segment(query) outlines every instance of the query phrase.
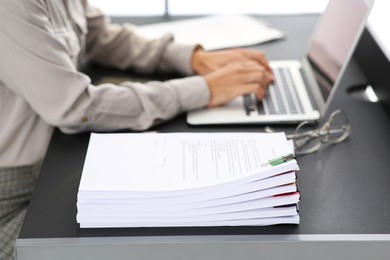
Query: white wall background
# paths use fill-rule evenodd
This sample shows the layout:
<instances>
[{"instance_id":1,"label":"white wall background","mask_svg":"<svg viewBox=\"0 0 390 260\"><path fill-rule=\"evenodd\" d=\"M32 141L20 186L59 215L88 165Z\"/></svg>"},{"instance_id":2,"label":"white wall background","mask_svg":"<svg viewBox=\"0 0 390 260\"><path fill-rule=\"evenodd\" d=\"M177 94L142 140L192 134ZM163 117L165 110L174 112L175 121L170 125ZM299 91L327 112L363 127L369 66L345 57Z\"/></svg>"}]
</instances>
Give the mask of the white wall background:
<instances>
[{"instance_id":1,"label":"white wall background","mask_svg":"<svg viewBox=\"0 0 390 260\"><path fill-rule=\"evenodd\" d=\"M168 0L169 6L169 13L175 15L205 14L226 13L230 14L235 13L266 14L287 14L296 13L321 12L327 4L328 0ZM90 0L90 3L100 8L110 15L162 15L165 11L165 0L129 0L125 1L121 0Z\"/></svg>"},{"instance_id":2,"label":"white wall background","mask_svg":"<svg viewBox=\"0 0 390 260\"><path fill-rule=\"evenodd\" d=\"M389 28L390 20L390 0L375 0L374 5L369 17L368 23L370 31L387 56L387 57L390 62L390 32Z\"/></svg>"}]
</instances>

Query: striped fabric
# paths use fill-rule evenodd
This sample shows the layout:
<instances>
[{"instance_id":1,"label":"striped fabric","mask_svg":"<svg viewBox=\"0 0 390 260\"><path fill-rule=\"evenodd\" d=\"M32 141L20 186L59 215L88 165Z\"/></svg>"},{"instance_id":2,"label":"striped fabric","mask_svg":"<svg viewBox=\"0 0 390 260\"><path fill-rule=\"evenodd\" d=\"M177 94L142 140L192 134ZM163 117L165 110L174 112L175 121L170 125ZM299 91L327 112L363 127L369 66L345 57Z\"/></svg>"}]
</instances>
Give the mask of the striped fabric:
<instances>
[{"instance_id":1,"label":"striped fabric","mask_svg":"<svg viewBox=\"0 0 390 260\"><path fill-rule=\"evenodd\" d=\"M21 227L26 213L28 204L38 176L41 167L41 163L32 166L28 166L8 168L0 168L0 260L9 260L13 259L13 250L15 241L18 236Z\"/></svg>"}]
</instances>

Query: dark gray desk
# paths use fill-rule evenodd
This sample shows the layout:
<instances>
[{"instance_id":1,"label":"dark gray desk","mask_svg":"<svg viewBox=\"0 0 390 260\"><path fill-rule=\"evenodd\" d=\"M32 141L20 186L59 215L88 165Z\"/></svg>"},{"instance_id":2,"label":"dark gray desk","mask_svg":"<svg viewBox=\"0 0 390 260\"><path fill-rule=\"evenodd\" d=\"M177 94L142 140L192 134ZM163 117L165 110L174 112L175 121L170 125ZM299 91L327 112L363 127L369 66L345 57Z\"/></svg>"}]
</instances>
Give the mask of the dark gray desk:
<instances>
[{"instance_id":1,"label":"dark gray desk","mask_svg":"<svg viewBox=\"0 0 390 260\"><path fill-rule=\"evenodd\" d=\"M332 105L333 109L340 108L346 111L350 118L353 130L350 139L340 144L326 148L316 153L297 158L301 169L297 177L302 196L300 205L301 225L280 225L265 227L176 228L84 229L80 229L76 222L76 195L90 134L64 135L58 131L54 133L44 165L16 246L17 259L157 259L161 260L188 259L315 259L389 259L390 251L390 121L380 104L371 104L351 98L346 93L346 87L364 81L358 68L352 63L343 82L343 86L337 94ZM308 15L289 17L265 17L272 25L286 32L286 39L259 46L268 53L269 59L299 58L302 54L316 17ZM263 131L264 126L211 126L193 127L185 124L185 115L181 115L153 129L164 132L231 131ZM287 131L292 130L293 126L276 126ZM98 68L94 76L99 77L100 73ZM118 73L104 69L104 73Z\"/></svg>"}]
</instances>

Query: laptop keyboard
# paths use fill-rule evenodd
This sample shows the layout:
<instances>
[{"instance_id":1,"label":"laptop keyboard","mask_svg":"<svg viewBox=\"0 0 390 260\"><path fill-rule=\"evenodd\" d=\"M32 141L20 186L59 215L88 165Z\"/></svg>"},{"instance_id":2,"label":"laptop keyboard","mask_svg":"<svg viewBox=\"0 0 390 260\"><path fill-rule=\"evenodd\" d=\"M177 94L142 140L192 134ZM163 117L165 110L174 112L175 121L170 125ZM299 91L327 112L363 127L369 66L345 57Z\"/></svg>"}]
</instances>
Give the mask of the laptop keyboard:
<instances>
[{"instance_id":1,"label":"laptop keyboard","mask_svg":"<svg viewBox=\"0 0 390 260\"><path fill-rule=\"evenodd\" d=\"M244 105L246 113L249 117L252 111L257 111L257 113L261 115L270 114L294 114L303 113L303 107L301 103L291 76L291 74L288 68L275 68L273 71L275 76L275 80L274 84L270 85L265 97L262 101L257 101L255 97L251 95L244 95Z\"/></svg>"}]
</instances>

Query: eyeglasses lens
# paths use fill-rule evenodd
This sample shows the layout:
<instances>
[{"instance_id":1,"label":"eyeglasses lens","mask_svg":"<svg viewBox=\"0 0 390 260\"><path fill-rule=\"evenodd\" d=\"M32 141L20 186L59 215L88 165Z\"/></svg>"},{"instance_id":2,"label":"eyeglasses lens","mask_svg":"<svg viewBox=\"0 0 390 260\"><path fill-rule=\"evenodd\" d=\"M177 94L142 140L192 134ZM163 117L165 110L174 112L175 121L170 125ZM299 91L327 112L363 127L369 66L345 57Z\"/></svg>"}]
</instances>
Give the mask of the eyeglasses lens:
<instances>
[{"instance_id":1,"label":"eyeglasses lens","mask_svg":"<svg viewBox=\"0 0 390 260\"><path fill-rule=\"evenodd\" d=\"M337 113L332 114L329 120L329 142L333 143L337 143L342 141L346 139L349 135L351 131L350 123L349 123L348 119L345 114L341 112L337 112Z\"/></svg>"},{"instance_id":2,"label":"eyeglasses lens","mask_svg":"<svg viewBox=\"0 0 390 260\"><path fill-rule=\"evenodd\" d=\"M318 125L310 122L302 122L296 129L293 139L295 148L298 153L309 153L318 150L318 149L321 145L321 144L318 132Z\"/></svg>"}]
</instances>

